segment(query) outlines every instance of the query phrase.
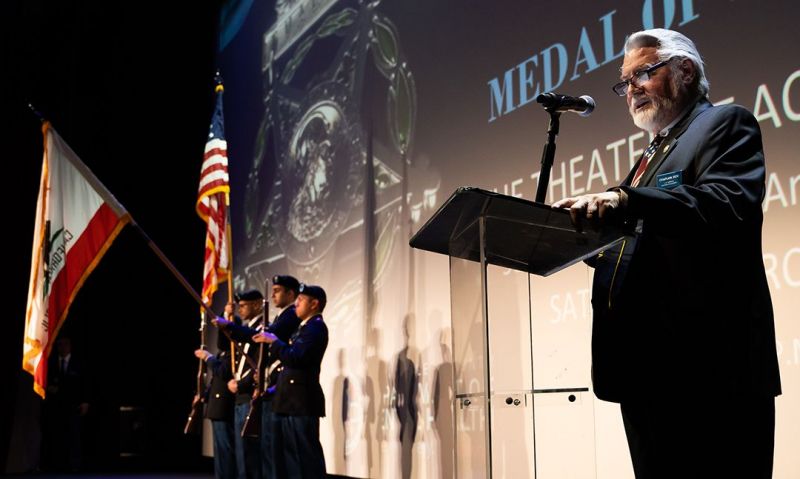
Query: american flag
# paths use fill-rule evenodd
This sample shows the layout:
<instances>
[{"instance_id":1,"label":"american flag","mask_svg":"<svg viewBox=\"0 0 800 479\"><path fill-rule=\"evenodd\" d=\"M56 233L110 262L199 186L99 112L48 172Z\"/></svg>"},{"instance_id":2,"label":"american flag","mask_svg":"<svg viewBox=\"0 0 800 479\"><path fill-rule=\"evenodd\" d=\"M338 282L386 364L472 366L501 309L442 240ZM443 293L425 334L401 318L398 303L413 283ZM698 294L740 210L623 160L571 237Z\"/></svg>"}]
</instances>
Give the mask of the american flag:
<instances>
[{"instance_id":1,"label":"american flag","mask_svg":"<svg viewBox=\"0 0 800 479\"><path fill-rule=\"evenodd\" d=\"M219 283L227 279L229 272L229 254L226 235L227 209L230 191L227 160L227 144L224 136L223 113L223 88L221 83L216 86L216 107L212 118L201 171L196 209L198 214L207 224L202 294L203 301L210 305Z\"/></svg>"}]
</instances>

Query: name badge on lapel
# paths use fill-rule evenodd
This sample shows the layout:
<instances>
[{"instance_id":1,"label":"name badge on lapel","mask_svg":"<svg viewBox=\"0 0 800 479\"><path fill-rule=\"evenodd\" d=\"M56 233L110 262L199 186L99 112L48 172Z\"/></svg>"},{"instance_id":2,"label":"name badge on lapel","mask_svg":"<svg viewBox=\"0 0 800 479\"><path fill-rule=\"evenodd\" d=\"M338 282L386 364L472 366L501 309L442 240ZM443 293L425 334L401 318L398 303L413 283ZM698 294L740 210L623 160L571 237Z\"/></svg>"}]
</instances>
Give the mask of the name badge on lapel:
<instances>
[{"instance_id":1,"label":"name badge on lapel","mask_svg":"<svg viewBox=\"0 0 800 479\"><path fill-rule=\"evenodd\" d=\"M682 171L674 171L657 175L656 179L657 187L659 188L672 189L682 184Z\"/></svg>"}]
</instances>

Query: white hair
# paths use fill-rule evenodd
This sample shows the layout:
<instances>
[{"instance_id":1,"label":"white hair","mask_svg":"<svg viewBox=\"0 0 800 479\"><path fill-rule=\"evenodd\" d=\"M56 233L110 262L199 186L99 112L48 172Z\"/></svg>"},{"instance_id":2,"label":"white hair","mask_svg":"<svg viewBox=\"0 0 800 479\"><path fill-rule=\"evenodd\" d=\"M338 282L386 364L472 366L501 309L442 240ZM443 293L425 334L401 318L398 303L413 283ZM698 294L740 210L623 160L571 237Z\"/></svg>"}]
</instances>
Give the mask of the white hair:
<instances>
[{"instance_id":1,"label":"white hair","mask_svg":"<svg viewBox=\"0 0 800 479\"><path fill-rule=\"evenodd\" d=\"M661 62L674 57L689 59L695 67L696 77L694 86L696 93L704 97L708 97L709 83L705 75L704 63L694 43L686 36L676 31L664 29L650 29L631 34L625 42L625 53L637 48L654 47Z\"/></svg>"}]
</instances>

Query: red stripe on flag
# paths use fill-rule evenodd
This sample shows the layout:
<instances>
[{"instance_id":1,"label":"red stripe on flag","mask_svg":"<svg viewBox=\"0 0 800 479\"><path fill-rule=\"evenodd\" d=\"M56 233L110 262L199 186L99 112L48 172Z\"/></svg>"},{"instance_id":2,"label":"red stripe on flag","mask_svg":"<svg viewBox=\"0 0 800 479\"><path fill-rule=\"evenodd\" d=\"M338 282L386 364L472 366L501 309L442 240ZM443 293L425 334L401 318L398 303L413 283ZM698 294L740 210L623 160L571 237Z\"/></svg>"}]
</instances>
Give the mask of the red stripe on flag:
<instances>
[{"instance_id":1,"label":"red stripe on flag","mask_svg":"<svg viewBox=\"0 0 800 479\"><path fill-rule=\"evenodd\" d=\"M85 278L91 265L106 244L120 221L114 212L107 203L103 203L89 223L81 236L74 240L74 243L68 252L65 265L51 285L48 301L48 329L51 333L50 337L56 337L52 332L58 331L61 322L66 315L67 310L81 281Z\"/></svg>"},{"instance_id":2,"label":"red stripe on flag","mask_svg":"<svg viewBox=\"0 0 800 479\"><path fill-rule=\"evenodd\" d=\"M210 190L221 186L227 186L228 182L223 179L219 179L214 181L213 181L203 185L202 189L200 192L200 196L202 196L202 192ZM223 201L224 203L224 198Z\"/></svg>"},{"instance_id":3,"label":"red stripe on flag","mask_svg":"<svg viewBox=\"0 0 800 479\"><path fill-rule=\"evenodd\" d=\"M104 252L115 238L120 229L128 221L119 217L107 203L103 203L94 215L80 237L77 238L67 254L65 265L51 285L47 308L48 326L48 334L49 338L55 338L67 314L72 301L85 280L92 271ZM42 386L46 385L47 371L47 358L53 343L49 341L34 374L34 382Z\"/></svg>"},{"instance_id":4,"label":"red stripe on flag","mask_svg":"<svg viewBox=\"0 0 800 479\"><path fill-rule=\"evenodd\" d=\"M50 345L49 344L45 355L44 353L38 363L33 375L34 381L34 385L38 384L42 386L42 391L46 386L47 382L48 366L48 361ZM36 389L35 385L33 389ZM56 336L52 336L53 338Z\"/></svg>"},{"instance_id":5,"label":"red stripe on flag","mask_svg":"<svg viewBox=\"0 0 800 479\"><path fill-rule=\"evenodd\" d=\"M219 193L209 196L209 205L204 208L204 211L208 213L207 218L208 225L204 258L203 285L202 293L204 297L210 301L214 293L217 289L217 284L227 277L227 269L220 267L220 257L222 254L222 248L225 248L225 234L226 222L224 194ZM216 235L212 231L212 224L216 229Z\"/></svg>"},{"instance_id":6,"label":"red stripe on flag","mask_svg":"<svg viewBox=\"0 0 800 479\"><path fill-rule=\"evenodd\" d=\"M227 158L227 148L217 147L212 149L205 152L204 158L207 159L212 156L216 155L220 155L225 157Z\"/></svg>"},{"instance_id":7,"label":"red stripe on flag","mask_svg":"<svg viewBox=\"0 0 800 479\"><path fill-rule=\"evenodd\" d=\"M228 170L227 165L221 162L217 162L219 163L214 163L205 168L201 173L201 180L205 176L217 171L223 171L227 173Z\"/></svg>"}]
</instances>

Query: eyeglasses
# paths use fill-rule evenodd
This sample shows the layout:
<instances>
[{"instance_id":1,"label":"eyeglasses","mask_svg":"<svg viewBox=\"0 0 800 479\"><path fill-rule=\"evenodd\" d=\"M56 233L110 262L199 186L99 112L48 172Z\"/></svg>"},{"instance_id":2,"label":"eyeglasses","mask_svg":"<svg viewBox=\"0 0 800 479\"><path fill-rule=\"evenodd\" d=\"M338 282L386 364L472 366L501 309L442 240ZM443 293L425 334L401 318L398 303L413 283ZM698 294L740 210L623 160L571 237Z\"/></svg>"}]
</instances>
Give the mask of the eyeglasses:
<instances>
[{"instance_id":1,"label":"eyeglasses","mask_svg":"<svg viewBox=\"0 0 800 479\"><path fill-rule=\"evenodd\" d=\"M634 72L629 79L621 81L612 86L612 90L619 96L626 96L630 84L640 85L649 80L651 75L654 71L670 62L672 58L659 62L647 68L639 70Z\"/></svg>"}]
</instances>

